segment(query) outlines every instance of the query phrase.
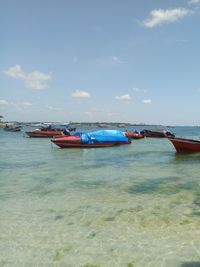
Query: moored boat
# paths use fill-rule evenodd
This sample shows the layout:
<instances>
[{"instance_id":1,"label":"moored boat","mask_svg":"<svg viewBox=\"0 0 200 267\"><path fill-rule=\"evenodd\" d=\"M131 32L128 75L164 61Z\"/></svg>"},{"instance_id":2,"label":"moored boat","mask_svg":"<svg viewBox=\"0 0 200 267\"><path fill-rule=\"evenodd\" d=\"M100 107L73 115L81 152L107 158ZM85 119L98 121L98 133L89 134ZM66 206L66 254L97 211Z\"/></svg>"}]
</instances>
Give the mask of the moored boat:
<instances>
[{"instance_id":1,"label":"moored boat","mask_svg":"<svg viewBox=\"0 0 200 267\"><path fill-rule=\"evenodd\" d=\"M53 138L55 136L59 136L64 135L63 132L63 130L59 129L49 129L45 128L43 129L36 129L31 131L27 131L26 134L30 137L48 138Z\"/></svg>"},{"instance_id":2,"label":"moored boat","mask_svg":"<svg viewBox=\"0 0 200 267\"><path fill-rule=\"evenodd\" d=\"M21 126L14 124L6 124L4 128L5 131L16 132L21 131Z\"/></svg>"},{"instance_id":3,"label":"moored boat","mask_svg":"<svg viewBox=\"0 0 200 267\"><path fill-rule=\"evenodd\" d=\"M145 137L160 138L174 137L175 135L168 130L151 130L145 129L140 132L140 133L144 135Z\"/></svg>"},{"instance_id":4,"label":"moored boat","mask_svg":"<svg viewBox=\"0 0 200 267\"><path fill-rule=\"evenodd\" d=\"M196 152L200 152L200 141L191 139L182 138L174 137L170 137L169 139L175 148L178 153L187 153Z\"/></svg>"},{"instance_id":5,"label":"moored boat","mask_svg":"<svg viewBox=\"0 0 200 267\"><path fill-rule=\"evenodd\" d=\"M118 130L101 130L103 131L98 131L86 133L78 133L74 135L70 136L57 137L57 138L52 139L51 142L52 142L61 148L91 148L108 147L127 144L131 144L128 138L126 137L124 133Z\"/></svg>"}]
</instances>

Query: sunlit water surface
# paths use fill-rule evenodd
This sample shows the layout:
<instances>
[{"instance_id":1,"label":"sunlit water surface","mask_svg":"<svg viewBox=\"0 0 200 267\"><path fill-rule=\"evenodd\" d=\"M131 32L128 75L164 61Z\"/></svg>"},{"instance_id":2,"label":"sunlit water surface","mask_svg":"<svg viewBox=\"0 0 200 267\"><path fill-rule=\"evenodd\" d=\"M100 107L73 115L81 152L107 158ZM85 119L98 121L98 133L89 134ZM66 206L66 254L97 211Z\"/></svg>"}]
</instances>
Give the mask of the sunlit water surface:
<instances>
[{"instance_id":1,"label":"sunlit water surface","mask_svg":"<svg viewBox=\"0 0 200 267\"><path fill-rule=\"evenodd\" d=\"M171 143L166 139L155 139L149 138L133 141L132 144L118 147L93 149L60 149L52 145L49 139L24 138L23 133L11 133L0 130L0 267L21 267L25 266L42 267L140 267L200 267L200 154L177 155ZM200 133L200 128L188 127L179 127L171 129L176 135L199 139Z\"/></svg>"}]
</instances>

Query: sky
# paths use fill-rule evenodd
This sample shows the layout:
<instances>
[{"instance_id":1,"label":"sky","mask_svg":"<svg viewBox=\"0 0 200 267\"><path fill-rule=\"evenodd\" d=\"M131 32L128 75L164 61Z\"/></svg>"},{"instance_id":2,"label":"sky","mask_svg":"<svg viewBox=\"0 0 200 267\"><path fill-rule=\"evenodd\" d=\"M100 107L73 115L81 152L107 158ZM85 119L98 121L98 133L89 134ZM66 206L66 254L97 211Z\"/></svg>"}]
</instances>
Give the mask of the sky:
<instances>
[{"instance_id":1,"label":"sky","mask_svg":"<svg viewBox=\"0 0 200 267\"><path fill-rule=\"evenodd\" d=\"M58 0L0 0L0 113L6 121L22 121L29 122L33 121L84 122L121 122L172 125L200 125L200 74L200 49L200 0Z\"/></svg>"}]
</instances>

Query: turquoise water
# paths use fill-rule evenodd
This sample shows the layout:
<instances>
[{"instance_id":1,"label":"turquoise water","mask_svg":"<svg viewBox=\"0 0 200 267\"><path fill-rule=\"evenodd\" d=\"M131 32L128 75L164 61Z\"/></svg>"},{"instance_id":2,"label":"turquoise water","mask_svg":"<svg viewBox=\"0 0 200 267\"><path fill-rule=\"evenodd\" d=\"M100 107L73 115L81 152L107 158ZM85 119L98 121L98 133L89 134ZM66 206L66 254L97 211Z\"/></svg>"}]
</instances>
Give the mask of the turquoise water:
<instances>
[{"instance_id":1,"label":"turquoise water","mask_svg":"<svg viewBox=\"0 0 200 267\"><path fill-rule=\"evenodd\" d=\"M24 138L23 133L11 133L0 130L0 267L21 267L26 266L41 267L134 267L200 267L200 153L185 155L177 155L172 145L168 140L147 138L133 141L132 144L118 147L91 149L60 149L52 145L49 139ZM199 139L200 135L200 128L190 127L178 127L170 129L177 135Z\"/></svg>"}]
</instances>

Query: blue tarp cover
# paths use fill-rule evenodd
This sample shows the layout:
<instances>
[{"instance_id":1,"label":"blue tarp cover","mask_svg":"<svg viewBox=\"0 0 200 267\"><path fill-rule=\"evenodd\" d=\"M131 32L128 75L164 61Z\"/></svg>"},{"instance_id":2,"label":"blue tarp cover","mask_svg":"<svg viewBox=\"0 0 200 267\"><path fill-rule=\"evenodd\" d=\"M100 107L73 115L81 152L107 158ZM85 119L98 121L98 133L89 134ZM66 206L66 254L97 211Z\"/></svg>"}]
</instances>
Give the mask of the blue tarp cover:
<instances>
[{"instance_id":1,"label":"blue tarp cover","mask_svg":"<svg viewBox=\"0 0 200 267\"><path fill-rule=\"evenodd\" d=\"M128 142L128 139L122 131L118 130L100 130L98 131L91 132L85 133L81 133L80 138L81 136L81 139L84 144L88 144L102 142L123 142Z\"/></svg>"}]
</instances>

